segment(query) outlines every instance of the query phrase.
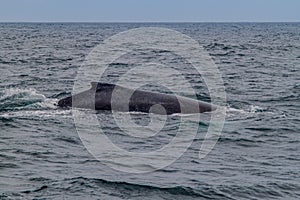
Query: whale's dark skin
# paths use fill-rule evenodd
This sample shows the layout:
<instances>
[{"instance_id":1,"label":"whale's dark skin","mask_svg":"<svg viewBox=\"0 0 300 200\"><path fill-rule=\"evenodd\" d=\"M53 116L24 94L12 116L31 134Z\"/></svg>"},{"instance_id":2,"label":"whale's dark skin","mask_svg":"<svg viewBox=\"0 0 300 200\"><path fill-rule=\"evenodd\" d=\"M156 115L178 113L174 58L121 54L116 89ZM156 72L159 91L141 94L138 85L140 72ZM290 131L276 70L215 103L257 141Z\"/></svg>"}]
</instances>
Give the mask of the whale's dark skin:
<instances>
[{"instance_id":1,"label":"whale's dark skin","mask_svg":"<svg viewBox=\"0 0 300 200\"><path fill-rule=\"evenodd\" d=\"M196 113L208 112L216 110L216 106L205 102L199 101L189 98L167 94L158 93L139 90L134 91L131 89L112 84L92 82L92 88L83 92L59 100L58 105L60 107L72 107L85 108L99 110L104 110L127 111L132 111L149 113L164 114L168 114L166 115L177 113L189 114ZM129 102L129 109L128 105L122 97L122 93L127 94L133 93ZM122 91L114 98L114 106L111 106L112 93L114 89L118 89L118 91ZM164 109L160 109L163 107L156 107L153 105L160 105L164 107Z\"/></svg>"}]
</instances>

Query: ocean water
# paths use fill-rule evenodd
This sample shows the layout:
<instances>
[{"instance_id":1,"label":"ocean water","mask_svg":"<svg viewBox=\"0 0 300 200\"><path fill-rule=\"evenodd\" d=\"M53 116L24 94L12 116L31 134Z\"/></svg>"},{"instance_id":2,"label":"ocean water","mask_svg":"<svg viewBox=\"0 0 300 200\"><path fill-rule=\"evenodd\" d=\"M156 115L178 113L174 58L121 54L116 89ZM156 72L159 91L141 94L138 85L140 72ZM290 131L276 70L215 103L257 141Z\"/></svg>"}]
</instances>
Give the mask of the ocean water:
<instances>
[{"instance_id":1,"label":"ocean water","mask_svg":"<svg viewBox=\"0 0 300 200\"><path fill-rule=\"evenodd\" d=\"M169 24L157 23L39 23L0 23L0 199L300 199L300 39L300 23L173 23ZM222 75L227 96L226 109L226 118L221 136L214 148L205 158L199 159L199 150L209 125L210 113L205 113L201 118L197 135L192 144L182 156L172 164L162 169L140 174L121 172L113 169L99 161L87 150L76 131L71 109L60 109L55 106L58 100L71 94L79 67L93 48L114 34L137 27L164 27L179 31L198 41L209 54L217 65ZM122 148L135 152L150 152L165 146L175 135L180 116L171 116L164 130L155 137L137 139L122 132L112 120L110 112L98 112L97 116L106 134L114 143ZM186 79L193 85L199 100L210 101L208 89L202 79L179 60L173 59L165 52L152 52L144 49L143 54L130 54L116 61L104 77L104 81L110 82L117 79L120 72L125 71L140 62L163 60L169 65L182 69L186 74ZM130 116L138 123L148 125L150 116L141 113L135 113ZM166 92L163 87L146 85L144 89ZM176 84L176 77L170 77L170 82ZM186 96L190 95L178 88L178 92ZM151 169L152 165L145 165L145 169ZM184 131L189 132L188 126ZM127 168L134 167L127 164Z\"/></svg>"}]
</instances>

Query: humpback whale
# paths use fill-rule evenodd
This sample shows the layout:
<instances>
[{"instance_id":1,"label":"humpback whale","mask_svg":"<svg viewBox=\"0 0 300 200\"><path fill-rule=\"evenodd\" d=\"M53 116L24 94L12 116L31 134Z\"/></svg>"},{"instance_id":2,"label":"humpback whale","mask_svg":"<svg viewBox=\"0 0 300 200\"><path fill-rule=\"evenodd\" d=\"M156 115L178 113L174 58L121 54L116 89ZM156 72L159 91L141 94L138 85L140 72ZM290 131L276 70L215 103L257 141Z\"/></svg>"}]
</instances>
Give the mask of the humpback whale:
<instances>
[{"instance_id":1,"label":"humpback whale","mask_svg":"<svg viewBox=\"0 0 300 200\"><path fill-rule=\"evenodd\" d=\"M117 85L113 84L96 82L91 82L92 87L88 90L82 92L59 100L58 105L60 107L70 107L85 108L99 110L111 110L123 112L132 111L168 115L176 113L190 114L195 113L209 112L215 110L216 110L216 106L205 102L196 100L191 98L169 94L159 93L140 90L134 90ZM130 97L129 102L124 99L123 96L129 95L127 94L132 94ZM116 94L112 92L117 90Z\"/></svg>"}]
</instances>

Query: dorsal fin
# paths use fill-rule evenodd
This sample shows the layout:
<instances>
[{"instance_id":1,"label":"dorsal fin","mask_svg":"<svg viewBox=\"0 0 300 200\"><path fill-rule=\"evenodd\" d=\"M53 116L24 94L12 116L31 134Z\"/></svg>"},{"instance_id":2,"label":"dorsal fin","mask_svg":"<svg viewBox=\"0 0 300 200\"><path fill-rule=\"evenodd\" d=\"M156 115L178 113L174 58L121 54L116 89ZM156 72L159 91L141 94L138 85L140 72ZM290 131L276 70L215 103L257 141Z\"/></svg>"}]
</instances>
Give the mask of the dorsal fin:
<instances>
[{"instance_id":1,"label":"dorsal fin","mask_svg":"<svg viewBox=\"0 0 300 200\"><path fill-rule=\"evenodd\" d=\"M98 82L91 82L91 83L92 88L90 89L96 89L98 85Z\"/></svg>"},{"instance_id":2,"label":"dorsal fin","mask_svg":"<svg viewBox=\"0 0 300 200\"><path fill-rule=\"evenodd\" d=\"M91 86L92 86L91 90L96 90L96 91L104 89L111 89L112 87L112 89L116 86L113 84L107 83L95 82L91 82Z\"/></svg>"}]
</instances>

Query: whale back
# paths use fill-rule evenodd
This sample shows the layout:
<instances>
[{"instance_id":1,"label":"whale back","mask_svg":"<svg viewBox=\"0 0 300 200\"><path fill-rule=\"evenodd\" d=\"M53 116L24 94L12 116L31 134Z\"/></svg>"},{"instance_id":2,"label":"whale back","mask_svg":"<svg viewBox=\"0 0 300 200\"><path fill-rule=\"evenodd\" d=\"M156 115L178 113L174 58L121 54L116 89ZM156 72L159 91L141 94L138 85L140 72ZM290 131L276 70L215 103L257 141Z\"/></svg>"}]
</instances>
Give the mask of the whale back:
<instances>
[{"instance_id":1,"label":"whale back","mask_svg":"<svg viewBox=\"0 0 300 200\"><path fill-rule=\"evenodd\" d=\"M153 106L158 104L163 106L166 112L161 113L162 108L152 112L160 114L185 113L186 114L191 113L206 112L216 110L217 108L216 106L208 103L185 97L167 94L138 90L134 90L116 85L108 83L95 82L91 82L91 89L62 99L58 102L58 106L63 107L71 107L73 102L72 101L73 99L77 99L76 106L82 108L87 108L99 110L111 110L111 100L113 91L116 87L121 90L120 97L117 96L117 107L114 107L115 110L120 111L128 111L128 102L124 102L124 99L122 98L122 94L127 93L132 93L129 104L129 111L149 112ZM184 110L180 109L183 105Z\"/></svg>"}]
</instances>

